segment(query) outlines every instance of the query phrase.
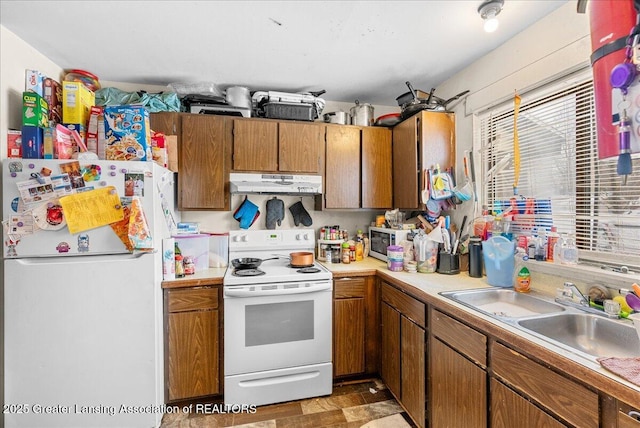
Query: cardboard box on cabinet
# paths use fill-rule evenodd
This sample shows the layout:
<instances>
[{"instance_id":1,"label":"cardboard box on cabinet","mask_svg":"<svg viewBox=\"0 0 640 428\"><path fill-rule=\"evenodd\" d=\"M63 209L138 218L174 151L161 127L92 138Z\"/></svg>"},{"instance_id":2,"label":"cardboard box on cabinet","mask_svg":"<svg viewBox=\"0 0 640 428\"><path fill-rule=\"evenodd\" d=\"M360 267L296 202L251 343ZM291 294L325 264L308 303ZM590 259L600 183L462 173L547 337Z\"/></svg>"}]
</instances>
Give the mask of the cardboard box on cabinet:
<instances>
[{"instance_id":1,"label":"cardboard box on cabinet","mask_svg":"<svg viewBox=\"0 0 640 428\"><path fill-rule=\"evenodd\" d=\"M95 103L95 94L80 82L63 81L62 86L62 94L63 98L62 109L62 119L64 123L73 124L80 124L86 126L89 116L90 109Z\"/></svg>"},{"instance_id":2,"label":"cardboard box on cabinet","mask_svg":"<svg viewBox=\"0 0 640 428\"><path fill-rule=\"evenodd\" d=\"M143 107L126 105L124 106L108 106L104 108L105 139L106 137L105 159L110 160L135 161L144 161L152 159L151 146L151 138L149 120L149 112Z\"/></svg>"}]
</instances>

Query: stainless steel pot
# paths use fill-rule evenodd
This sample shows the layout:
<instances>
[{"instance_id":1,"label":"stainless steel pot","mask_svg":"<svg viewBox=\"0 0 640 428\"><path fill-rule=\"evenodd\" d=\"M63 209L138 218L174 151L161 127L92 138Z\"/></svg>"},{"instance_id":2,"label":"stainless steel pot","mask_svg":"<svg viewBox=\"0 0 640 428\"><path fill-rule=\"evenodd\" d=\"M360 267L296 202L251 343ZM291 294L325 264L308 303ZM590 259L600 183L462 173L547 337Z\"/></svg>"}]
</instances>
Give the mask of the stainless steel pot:
<instances>
[{"instance_id":1,"label":"stainless steel pot","mask_svg":"<svg viewBox=\"0 0 640 428\"><path fill-rule=\"evenodd\" d=\"M351 124L351 114L341 111L336 112L332 112L326 113L323 115L325 123L331 123L340 124L344 125Z\"/></svg>"},{"instance_id":2,"label":"stainless steel pot","mask_svg":"<svg viewBox=\"0 0 640 428\"><path fill-rule=\"evenodd\" d=\"M225 100L230 106L239 107L251 109L252 107L250 91L247 87L237 86L233 86L226 89Z\"/></svg>"},{"instance_id":3,"label":"stainless steel pot","mask_svg":"<svg viewBox=\"0 0 640 428\"><path fill-rule=\"evenodd\" d=\"M360 103L357 99L355 102L356 105L350 109L351 117L351 122L353 125L364 126L373 126L374 122L374 108L371 104L365 103Z\"/></svg>"}]
</instances>

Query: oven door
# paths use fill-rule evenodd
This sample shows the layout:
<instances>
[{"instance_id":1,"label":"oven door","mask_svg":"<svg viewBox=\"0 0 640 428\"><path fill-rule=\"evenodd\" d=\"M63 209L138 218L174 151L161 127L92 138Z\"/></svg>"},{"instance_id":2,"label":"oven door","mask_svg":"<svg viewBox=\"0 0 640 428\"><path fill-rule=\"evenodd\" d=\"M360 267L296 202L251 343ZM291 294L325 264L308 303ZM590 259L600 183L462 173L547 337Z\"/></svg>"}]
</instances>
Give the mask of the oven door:
<instances>
[{"instance_id":1,"label":"oven door","mask_svg":"<svg viewBox=\"0 0 640 428\"><path fill-rule=\"evenodd\" d=\"M322 363L331 361L332 349L332 281L324 281L224 287L224 368L225 376Z\"/></svg>"}]
</instances>

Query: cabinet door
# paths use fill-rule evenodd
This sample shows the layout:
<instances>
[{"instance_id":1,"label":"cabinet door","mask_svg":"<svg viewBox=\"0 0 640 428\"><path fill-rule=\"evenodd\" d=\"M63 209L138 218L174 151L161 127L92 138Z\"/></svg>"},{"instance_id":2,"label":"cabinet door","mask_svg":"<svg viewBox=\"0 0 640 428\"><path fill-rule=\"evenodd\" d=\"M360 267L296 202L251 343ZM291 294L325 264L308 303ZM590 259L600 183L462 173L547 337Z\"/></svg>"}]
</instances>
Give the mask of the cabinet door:
<instances>
[{"instance_id":1,"label":"cabinet door","mask_svg":"<svg viewBox=\"0 0 640 428\"><path fill-rule=\"evenodd\" d=\"M156 132L160 132L166 135L180 135L181 131L180 120L180 113L167 112L151 113L150 116L150 127Z\"/></svg>"},{"instance_id":2,"label":"cabinet door","mask_svg":"<svg viewBox=\"0 0 640 428\"><path fill-rule=\"evenodd\" d=\"M486 393L487 377L486 372L446 345L432 336L429 352L429 371L430 387L429 391L430 403L430 425L436 427L453 426L451 427L463 426L467 428L486 427L487 421L487 397Z\"/></svg>"},{"instance_id":3,"label":"cabinet door","mask_svg":"<svg viewBox=\"0 0 640 428\"><path fill-rule=\"evenodd\" d=\"M391 132L388 128L368 127L363 127L361 141L361 165L362 174L361 181L362 185L361 196L361 208L391 208L393 204L392 197L392 190L393 186L392 175L392 155Z\"/></svg>"},{"instance_id":4,"label":"cabinet door","mask_svg":"<svg viewBox=\"0 0 640 428\"><path fill-rule=\"evenodd\" d=\"M236 171L269 171L273 172L278 170L278 126L277 122L264 121L244 119L237 119L233 121L233 162L232 169Z\"/></svg>"},{"instance_id":5,"label":"cabinet door","mask_svg":"<svg viewBox=\"0 0 640 428\"><path fill-rule=\"evenodd\" d=\"M168 380L169 400L177 400L187 398L218 394L220 393L219 364L219 313L216 309L207 311L199 311L172 313L168 314L168 373Z\"/></svg>"},{"instance_id":6,"label":"cabinet door","mask_svg":"<svg viewBox=\"0 0 640 428\"><path fill-rule=\"evenodd\" d=\"M417 115L420 121L419 128L421 131L420 139L422 154L422 169L429 168L439 164L442 169L453 166L455 166L455 117L454 113L434 112L425 111Z\"/></svg>"},{"instance_id":7,"label":"cabinet door","mask_svg":"<svg viewBox=\"0 0 640 428\"><path fill-rule=\"evenodd\" d=\"M184 115L182 119L182 135L179 153L179 165L178 186L179 194L178 199L180 208L184 210L217 209L229 210L228 178L230 159L230 137L227 132L224 117L207 115Z\"/></svg>"},{"instance_id":8,"label":"cabinet door","mask_svg":"<svg viewBox=\"0 0 640 428\"><path fill-rule=\"evenodd\" d=\"M365 298L349 298L347 299L336 299L334 304L334 377L357 374L365 372Z\"/></svg>"},{"instance_id":9,"label":"cabinet door","mask_svg":"<svg viewBox=\"0 0 640 428\"><path fill-rule=\"evenodd\" d=\"M360 128L345 126L327 126L326 133L325 202L325 208L360 208Z\"/></svg>"},{"instance_id":10,"label":"cabinet door","mask_svg":"<svg viewBox=\"0 0 640 428\"><path fill-rule=\"evenodd\" d=\"M393 181L393 206L402 209L415 209L419 208L419 185L418 180L421 175L419 170L420 168L418 161L418 115L414 115L394 127L392 137Z\"/></svg>"},{"instance_id":11,"label":"cabinet door","mask_svg":"<svg viewBox=\"0 0 640 428\"><path fill-rule=\"evenodd\" d=\"M384 302L381 305L381 364L380 373L382 379L396 398L400 399L400 313Z\"/></svg>"},{"instance_id":12,"label":"cabinet door","mask_svg":"<svg viewBox=\"0 0 640 428\"><path fill-rule=\"evenodd\" d=\"M566 426L561 423L534 405L529 401L514 392L509 388L495 379L491 379L491 408L490 413L491 417L490 426L493 428L509 428L513 427L526 428L558 428ZM451 426L462 426L460 425L452 424Z\"/></svg>"},{"instance_id":13,"label":"cabinet door","mask_svg":"<svg viewBox=\"0 0 640 428\"><path fill-rule=\"evenodd\" d=\"M325 126L318 124L308 124L279 122L279 171L284 172L297 172L319 174L323 163L321 158L325 140Z\"/></svg>"},{"instance_id":14,"label":"cabinet door","mask_svg":"<svg viewBox=\"0 0 640 428\"><path fill-rule=\"evenodd\" d=\"M420 327L402 315L401 317L401 401L407 411L419 428L425 426L425 408L426 404L425 395L426 388L425 373L425 330Z\"/></svg>"}]
</instances>

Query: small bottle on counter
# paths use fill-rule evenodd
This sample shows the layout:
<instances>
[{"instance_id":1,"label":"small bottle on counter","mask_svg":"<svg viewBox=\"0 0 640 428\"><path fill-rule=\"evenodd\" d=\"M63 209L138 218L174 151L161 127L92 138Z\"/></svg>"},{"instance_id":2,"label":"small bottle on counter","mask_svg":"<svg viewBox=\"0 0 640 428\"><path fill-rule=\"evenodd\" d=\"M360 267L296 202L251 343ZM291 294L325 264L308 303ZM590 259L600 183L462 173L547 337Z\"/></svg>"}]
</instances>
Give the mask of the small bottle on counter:
<instances>
[{"instance_id":1,"label":"small bottle on counter","mask_svg":"<svg viewBox=\"0 0 640 428\"><path fill-rule=\"evenodd\" d=\"M357 260L356 255L356 244L349 244L349 247L350 261L354 262Z\"/></svg>"},{"instance_id":2,"label":"small bottle on counter","mask_svg":"<svg viewBox=\"0 0 640 428\"><path fill-rule=\"evenodd\" d=\"M180 254L176 254L175 257L175 277L178 278L182 278L185 276L185 272L183 262L183 256Z\"/></svg>"},{"instance_id":3,"label":"small bottle on counter","mask_svg":"<svg viewBox=\"0 0 640 428\"><path fill-rule=\"evenodd\" d=\"M351 260L350 253L350 246L348 242L344 242L342 245L342 263L347 264L349 264Z\"/></svg>"}]
</instances>

